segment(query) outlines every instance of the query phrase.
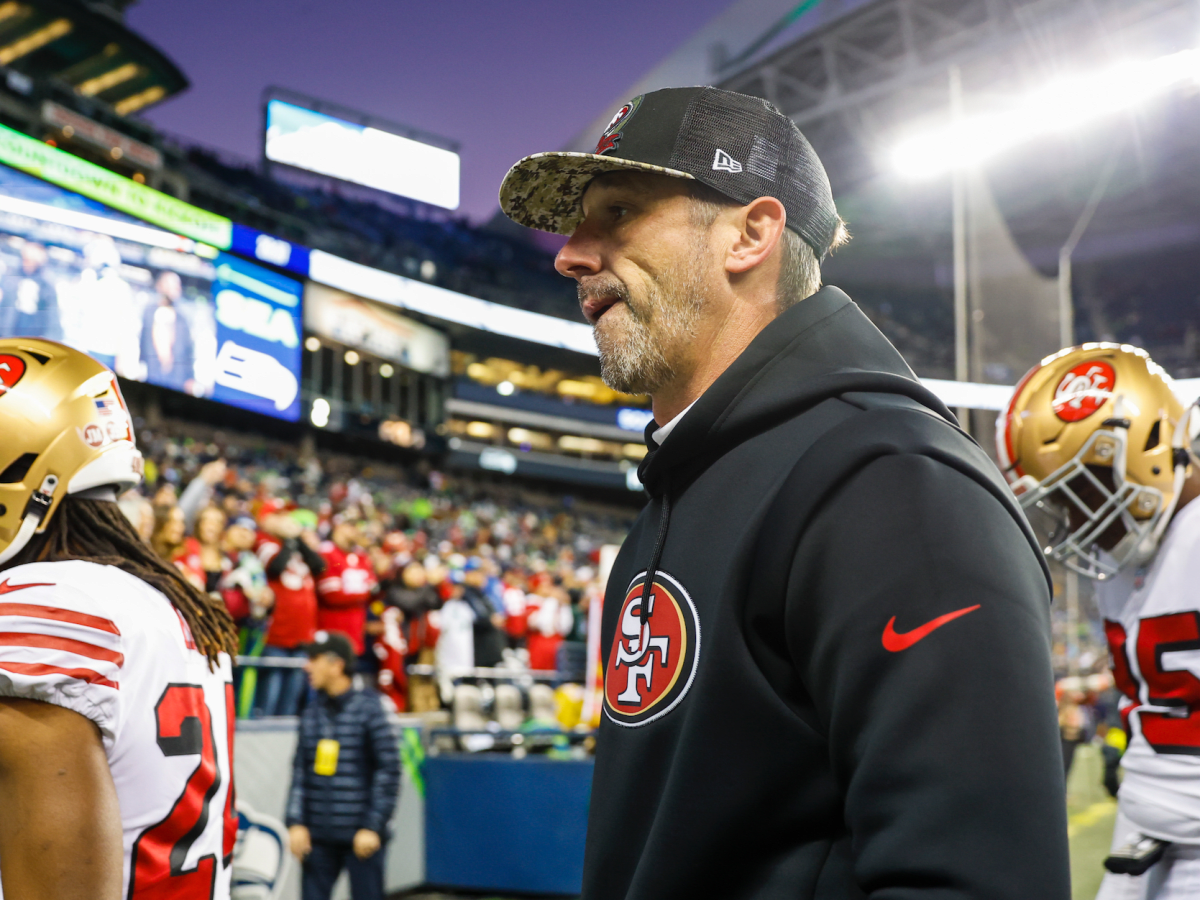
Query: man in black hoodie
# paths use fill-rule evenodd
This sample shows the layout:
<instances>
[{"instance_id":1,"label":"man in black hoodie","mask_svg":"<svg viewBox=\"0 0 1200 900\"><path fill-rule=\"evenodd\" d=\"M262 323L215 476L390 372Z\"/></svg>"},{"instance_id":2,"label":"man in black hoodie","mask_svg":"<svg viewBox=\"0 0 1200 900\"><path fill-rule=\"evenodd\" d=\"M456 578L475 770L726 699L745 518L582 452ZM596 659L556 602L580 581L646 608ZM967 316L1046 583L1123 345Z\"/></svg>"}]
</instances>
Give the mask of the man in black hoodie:
<instances>
[{"instance_id":1,"label":"man in black hoodie","mask_svg":"<svg viewBox=\"0 0 1200 900\"><path fill-rule=\"evenodd\" d=\"M762 100L708 88L683 88L637 96L616 114L593 154L541 153L516 164L501 187L501 208L519 223L572 236L557 258L558 271L577 280L583 313L594 326L603 376L617 390L650 393L655 411L639 476L652 498L627 539L609 578L603 618L605 688L584 869L585 900L663 900L700 897L908 900L1064 900L1070 895L1063 781L1049 658L1049 578L1038 545L994 466L845 293L820 284L819 261L844 235L824 169L794 124Z\"/></svg>"}]
</instances>

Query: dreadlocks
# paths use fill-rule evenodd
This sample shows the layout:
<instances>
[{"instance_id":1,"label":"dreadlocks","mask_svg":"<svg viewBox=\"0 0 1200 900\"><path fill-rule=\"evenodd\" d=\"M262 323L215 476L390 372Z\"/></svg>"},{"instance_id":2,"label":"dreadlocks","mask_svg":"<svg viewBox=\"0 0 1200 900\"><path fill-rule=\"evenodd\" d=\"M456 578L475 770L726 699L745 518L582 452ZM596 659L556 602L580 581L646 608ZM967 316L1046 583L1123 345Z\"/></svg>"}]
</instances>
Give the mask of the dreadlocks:
<instances>
[{"instance_id":1,"label":"dreadlocks","mask_svg":"<svg viewBox=\"0 0 1200 900\"><path fill-rule=\"evenodd\" d=\"M36 535L9 563L10 567L27 563L78 560L114 566L150 584L166 596L188 625L199 650L207 656L210 667L215 666L219 652L236 654L238 643L236 627L224 605L198 590L187 581L176 567L165 562L144 542L114 502L66 496L43 534Z\"/></svg>"}]
</instances>

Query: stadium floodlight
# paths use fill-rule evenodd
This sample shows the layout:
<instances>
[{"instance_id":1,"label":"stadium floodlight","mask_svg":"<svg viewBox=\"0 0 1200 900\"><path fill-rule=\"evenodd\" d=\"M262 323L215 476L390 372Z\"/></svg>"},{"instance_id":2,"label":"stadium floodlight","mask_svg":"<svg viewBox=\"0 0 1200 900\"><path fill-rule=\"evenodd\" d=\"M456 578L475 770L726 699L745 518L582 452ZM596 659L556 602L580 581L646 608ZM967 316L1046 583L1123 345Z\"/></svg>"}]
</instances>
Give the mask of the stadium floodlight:
<instances>
[{"instance_id":1,"label":"stadium floodlight","mask_svg":"<svg viewBox=\"0 0 1200 900\"><path fill-rule=\"evenodd\" d=\"M328 426L330 420L331 410L331 404L324 398L319 397L313 400L310 416L310 420L314 426L322 428Z\"/></svg>"},{"instance_id":2,"label":"stadium floodlight","mask_svg":"<svg viewBox=\"0 0 1200 900\"><path fill-rule=\"evenodd\" d=\"M1189 49L1150 60L1124 62L1102 71L1058 80L1021 97L1006 111L967 117L946 127L903 141L894 151L892 162L897 170L911 177L929 177L978 164L1014 146L1040 136L1065 132L1112 114L1124 111L1183 84L1200 82L1200 49Z\"/></svg>"}]
</instances>

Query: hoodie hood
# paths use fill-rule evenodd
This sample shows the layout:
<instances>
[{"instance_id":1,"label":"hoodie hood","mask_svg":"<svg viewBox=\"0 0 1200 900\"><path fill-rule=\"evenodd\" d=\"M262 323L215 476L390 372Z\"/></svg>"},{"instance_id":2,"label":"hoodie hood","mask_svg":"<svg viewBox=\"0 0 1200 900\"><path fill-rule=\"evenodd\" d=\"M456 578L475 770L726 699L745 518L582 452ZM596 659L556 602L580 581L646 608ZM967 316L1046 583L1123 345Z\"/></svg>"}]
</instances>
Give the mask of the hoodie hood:
<instances>
[{"instance_id":1,"label":"hoodie hood","mask_svg":"<svg viewBox=\"0 0 1200 900\"><path fill-rule=\"evenodd\" d=\"M957 426L957 420L946 406L919 381L896 349L844 292L830 285L785 311L765 327L726 371L700 397L659 447L651 437L659 425L652 421L646 428L646 440L650 450L638 468L639 478L652 498L662 499L665 492L676 493L736 445L830 397L856 393L893 393L909 397Z\"/></svg>"}]
</instances>

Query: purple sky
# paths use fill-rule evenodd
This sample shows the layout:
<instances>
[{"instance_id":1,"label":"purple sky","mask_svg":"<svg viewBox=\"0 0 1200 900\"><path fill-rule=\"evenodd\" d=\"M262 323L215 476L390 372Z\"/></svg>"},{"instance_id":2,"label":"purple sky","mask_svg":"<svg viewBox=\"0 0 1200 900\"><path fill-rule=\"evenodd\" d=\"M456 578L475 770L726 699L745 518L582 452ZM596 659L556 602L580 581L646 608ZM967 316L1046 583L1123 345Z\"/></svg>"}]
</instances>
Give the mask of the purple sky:
<instances>
[{"instance_id":1,"label":"purple sky","mask_svg":"<svg viewBox=\"0 0 1200 900\"><path fill-rule=\"evenodd\" d=\"M260 155L261 93L269 84L285 87L457 140L462 144L462 212L478 223L495 212L498 186L509 166L524 154L560 148L622 92L725 7L731 0L606 0L602 2L451 0L348 0L333 4L304 0L206 0L202 5L142 0L127 14L128 25L173 58L193 83L189 90L146 113L162 129L253 159Z\"/></svg>"}]
</instances>

